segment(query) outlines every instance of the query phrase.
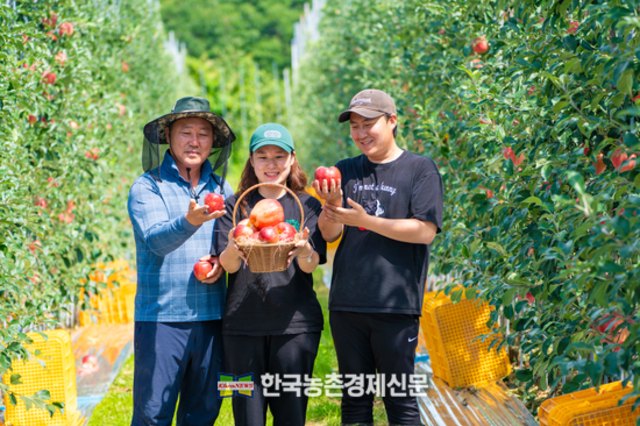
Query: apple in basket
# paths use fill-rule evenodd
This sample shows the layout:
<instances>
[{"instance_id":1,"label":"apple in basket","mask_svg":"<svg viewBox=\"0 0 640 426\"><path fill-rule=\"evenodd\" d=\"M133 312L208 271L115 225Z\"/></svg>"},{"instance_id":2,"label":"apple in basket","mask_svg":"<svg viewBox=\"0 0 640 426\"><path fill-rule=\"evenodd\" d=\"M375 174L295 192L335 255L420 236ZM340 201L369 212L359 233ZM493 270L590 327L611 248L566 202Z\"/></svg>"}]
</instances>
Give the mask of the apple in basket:
<instances>
[{"instance_id":1,"label":"apple in basket","mask_svg":"<svg viewBox=\"0 0 640 426\"><path fill-rule=\"evenodd\" d=\"M248 226L253 232L257 232L259 230L252 224L251 223L249 218L247 218L242 220L238 223L238 226L243 225Z\"/></svg>"},{"instance_id":2,"label":"apple in basket","mask_svg":"<svg viewBox=\"0 0 640 426\"><path fill-rule=\"evenodd\" d=\"M279 235L279 241L290 242L294 240L296 233L296 228L289 224L285 222L281 222L275 227Z\"/></svg>"},{"instance_id":3,"label":"apple in basket","mask_svg":"<svg viewBox=\"0 0 640 426\"><path fill-rule=\"evenodd\" d=\"M207 261L199 261L194 265L194 269L193 271L196 278L200 281L201 281L205 280L208 273L213 270L213 267L211 263Z\"/></svg>"},{"instance_id":4,"label":"apple in basket","mask_svg":"<svg viewBox=\"0 0 640 426\"><path fill-rule=\"evenodd\" d=\"M260 230L259 235L259 240L266 243L273 244L279 242L280 236L276 228L277 227L268 226L270 227L265 227Z\"/></svg>"},{"instance_id":5,"label":"apple in basket","mask_svg":"<svg viewBox=\"0 0 640 426\"><path fill-rule=\"evenodd\" d=\"M234 230L233 235L234 240L239 241L237 240L241 240L245 238L251 238L253 237L255 232L253 228L253 226L248 226L243 224L239 224Z\"/></svg>"},{"instance_id":6,"label":"apple in basket","mask_svg":"<svg viewBox=\"0 0 640 426\"><path fill-rule=\"evenodd\" d=\"M257 202L250 214L250 222L257 228L261 230L262 228L275 226L279 223L284 221L284 213L282 205L276 199L264 199Z\"/></svg>"}]
</instances>

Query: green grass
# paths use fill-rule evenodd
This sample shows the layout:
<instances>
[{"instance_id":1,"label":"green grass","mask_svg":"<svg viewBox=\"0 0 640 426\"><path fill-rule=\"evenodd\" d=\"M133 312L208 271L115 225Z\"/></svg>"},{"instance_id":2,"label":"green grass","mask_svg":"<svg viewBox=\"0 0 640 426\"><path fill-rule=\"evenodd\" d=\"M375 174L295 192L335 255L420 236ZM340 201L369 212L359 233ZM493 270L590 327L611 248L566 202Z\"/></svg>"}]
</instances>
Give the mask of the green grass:
<instances>
[{"instance_id":1,"label":"green grass","mask_svg":"<svg viewBox=\"0 0 640 426\"><path fill-rule=\"evenodd\" d=\"M88 426L129 426L131 421L133 406L132 396L134 363L132 355L125 364L104 398L94 411ZM314 366L314 376L324 379L327 374L338 371L337 362L329 325L328 304L328 298L329 292L322 282L322 273L319 269L314 272L315 289L323 310L325 322L322 334L319 351ZM307 424L315 426L340 426L340 398L328 397L324 395L310 398L307 411ZM233 416L230 400L225 398L216 425L233 425ZM387 421L385 410L381 400L376 399L374 407L374 414L375 424L386 425ZM272 426L273 421L269 413L267 421L267 426Z\"/></svg>"}]
</instances>

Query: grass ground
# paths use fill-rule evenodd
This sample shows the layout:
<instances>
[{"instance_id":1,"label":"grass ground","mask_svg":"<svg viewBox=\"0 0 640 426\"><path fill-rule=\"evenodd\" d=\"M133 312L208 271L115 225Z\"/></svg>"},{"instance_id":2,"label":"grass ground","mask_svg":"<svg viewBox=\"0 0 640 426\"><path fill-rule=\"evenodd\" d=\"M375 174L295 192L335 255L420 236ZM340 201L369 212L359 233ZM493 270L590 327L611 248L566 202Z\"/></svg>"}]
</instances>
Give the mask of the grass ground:
<instances>
[{"instance_id":1,"label":"grass ground","mask_svg":"<svg viewBox=\"0 0 640 426\"><path fill-rule=\"evenodd\" d=\"M132 355L125 364L103 400L96 408L89 422L89 426L130 426L133 408L132 397L134 361ZM325 324L322 334L320 346L314 368L314 376L324 379L326 375L337 370L337 361L329 326L328 305L328 296L329 292L322 282L321 271L317 270L314 274L315 289L324 312ZM310 398L307 413L307 425L320 426L340 426L340 398L323 396ZM225 398L216 424L225 426L233 424L233 415L230 401ZM376 398L374 409L375 424L383 425L387 424L386 416L382 402ZM272 420L269 414L267 425L272 426Z\"/></svg>"}]
</instances>

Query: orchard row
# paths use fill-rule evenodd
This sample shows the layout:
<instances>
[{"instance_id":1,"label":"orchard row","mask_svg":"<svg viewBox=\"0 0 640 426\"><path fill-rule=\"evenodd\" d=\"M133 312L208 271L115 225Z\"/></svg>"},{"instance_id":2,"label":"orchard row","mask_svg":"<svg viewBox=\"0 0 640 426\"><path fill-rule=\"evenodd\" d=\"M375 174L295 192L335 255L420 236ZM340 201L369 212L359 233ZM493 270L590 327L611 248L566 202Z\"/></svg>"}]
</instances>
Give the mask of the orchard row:
<instances>
[{"instance_id":1,"label":"orchard row","mask_svg":"<svg viewBox=\"0 0 640 426\"><path fill-rule=\"evenodd\" d=\"M606 378L634 377L634 388L640 392L640 364L636 363L640 344L640 315L637 311L640 287L640 169L637 165L640 74L639 1L590 1L481 0L467 3L438 0L411 0L403 2L356 0L347 3L333 2L326 9L321 39L312 49L300 71L298 110L306 112L293 129L304 145L300 152L306 165L331 164L344 157L358 154L345 127L337 123L337 116L355 93L367 87L391 91L400 110L400 142L404 147L435 159L445 182L445 230L434 242L433 271L459 275L456 288L447 288L454 299L476 295L497 307L491 319L504 337L495 341L494 347L512 346L521 351L525 362L514 373L525 396L535 405L536 398L600 384Z\"/></svg>"},{"instance_id":2,"label":"orchard row","mask_svg":"<svg viewBox=\"0 0 640 426\"><path fill-rule=\"evenodd\" d=\"M169 109L176 83L175 67L164 49L158 10L144 2L82 2L45 0L37 2L15 2L15 8L4 2L0 6L0 52L0 138L2 145L0 167L1 204L0 217L3 227L0 243L0 375L5 373L16 356L26 354L21 345L29 329L54 327L76 306L86 307L89 296L106 284L94 280L92 273L98 263L130 256L133 237L127 216L126 201L130 184L141 171L138 155L141 138L139 129L145 120ZM0 383L0 389L6 392L7 386Z\"/></svg>"}]
</instances>

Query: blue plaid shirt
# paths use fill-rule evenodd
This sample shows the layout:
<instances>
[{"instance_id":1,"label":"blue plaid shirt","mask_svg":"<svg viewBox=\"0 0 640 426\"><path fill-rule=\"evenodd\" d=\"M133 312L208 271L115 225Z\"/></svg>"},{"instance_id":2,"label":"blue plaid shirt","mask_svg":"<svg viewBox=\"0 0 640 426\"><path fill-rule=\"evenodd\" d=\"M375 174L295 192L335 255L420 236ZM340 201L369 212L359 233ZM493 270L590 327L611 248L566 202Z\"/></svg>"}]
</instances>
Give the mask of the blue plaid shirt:
<instances>
[{"instance_id":1,"label":"blue plaid shirt","mask_svg":"<svg viewBox=\"0 0 640 426\"><path fill-rule=\"evenodd\" d=\"M203 283L196 279L193 273L193 267L199 258L211 252L214 220L195 227L184 218L192 197L189 183L180 176L176 163L167 150L161 168L162 183L146 173L135 180L130 190L128 202L128 211L134 229L137 259L137 291L135 299L135 321L170 322L188 322L222 319L226 294L226 280L224 274L216 283L210 284ZM195 191L199 198L198 203L202 206L205 195L210 192L221 193L219 183L221 179L213 173L209 160L202 165L200 180ZM233 192L229 184L225 183L224 198L228 197Z\"/></svg>"}]
</instances>

